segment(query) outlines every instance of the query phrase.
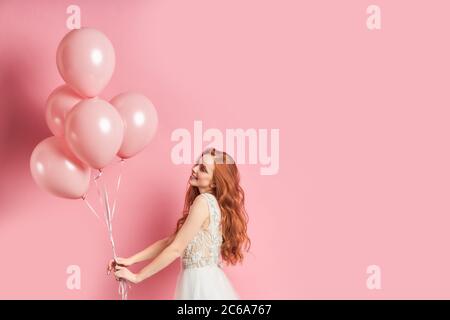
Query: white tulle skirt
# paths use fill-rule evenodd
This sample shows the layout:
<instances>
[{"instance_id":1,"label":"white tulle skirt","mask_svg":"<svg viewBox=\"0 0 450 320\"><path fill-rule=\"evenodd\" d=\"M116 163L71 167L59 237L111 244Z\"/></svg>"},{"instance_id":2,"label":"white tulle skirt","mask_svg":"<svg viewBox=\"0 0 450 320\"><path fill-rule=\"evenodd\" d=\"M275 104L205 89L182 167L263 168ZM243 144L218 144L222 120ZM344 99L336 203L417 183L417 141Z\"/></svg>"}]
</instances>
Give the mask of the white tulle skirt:
<instances>
[{"instance_id":1,"label":"white tulle skirt","mask_svg":"<svg viewBox=\"0 0 450 320\"><path fill-rule=\"evenodd\" d=\"M240 299L223 270L218 266L205 266L198 268L193 268L181 269L180 273L178 276L174 298L178 300L235 300Z\"/></svg>"}]
</instances>

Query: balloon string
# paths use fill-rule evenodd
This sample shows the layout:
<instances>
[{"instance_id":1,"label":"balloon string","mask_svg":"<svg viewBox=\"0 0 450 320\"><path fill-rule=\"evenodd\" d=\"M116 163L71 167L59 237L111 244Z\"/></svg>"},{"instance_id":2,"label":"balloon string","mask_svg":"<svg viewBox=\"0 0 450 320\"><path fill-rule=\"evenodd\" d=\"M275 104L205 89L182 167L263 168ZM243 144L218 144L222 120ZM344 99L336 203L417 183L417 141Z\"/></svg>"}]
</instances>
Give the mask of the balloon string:
<instances>
[{"instance_id":1,"label":"balloon string","mask_svg":"<svg viewBox=\"0 0 450 320\"><path fill-rule=\"evenodd\" d=\"M104 201L106 209L106 219L108 230L110 241L111 242L114 256L114 260L115 259L117 258L116 253L114 241L112 233L111 213L109 205L108 193L106 188L107 187L103 186L103 191Z\"/></svg>"},{"instance_id":2,"label":"balloon string","mask_svg":"<svg viewBox=\"0 0 450 320\"><path fill-rule=\"evenodd\" d=\"M113 236L112 223L112 217L110 208L109 204L108 193L105 185L103 185L103 200L105 208L105 219L108 230L110 240L112 248L114 260L117 261L117 257L115 244ZM122 300L127 300L127 296L128 290L127 285L127 281L123 279L119 279L119 287L118 291L122 298Z\"/></svg>"},{"instance_id":3,"label":"balloon string","mask_svg":"<svg viewBox=\"0 0 450 320\"><path fill-rule=\"evenodd\" d=\"M113 204L112 215L112 220L114 217L114 215L116 207L116 200L117 200L120 187L121 180L122 176L123 170L124 159L121 159L120 162L120 172L117 181L117 183L115 197Z\"/></svg>"},{"instance_id":4,"label":"balloon string","mask_svg":"<svg viewBox=\"0 0 450 320\"><path fill-rule=\"evenodd\" d=\"M100 191L100 187L97 181L101 177L102 173L102 171L99 171L98 175L94 178L94 182L96 187L98 198L100 205L101 208L105 208L104 207L102 200L102 196ZM105 216L105 223L106 221L106 214Z\"/></svg>"},{"instance_id":5,"label":"balloon string","mask_svg":"<svg viewBox=\"0 0 450 320\"><path fill-rule=\"evenodd\" d=\"M100 222L100 220L99 216L96 211L89 202L86 198L86 196L85 194L82 198L82 199L87 206L96 217Z\"/></svg>"},{"instance_id":6,"label":"balloon string","mask_svg":"<svg viewBox=\"0 0 450 320\"><path fill-rule=\"evenodd\" d=\"M100 179L102 176L102 170L99 170L97 175L95 176L94 181L96 187L98 198L100 205L104 210L105 223L108 229L109 238L111 243L113 254L114 260L117 261L117 256L116 251L115 244L112 231L112 214L110 208L107 189L105 184L101 183L103 187L101 191L100 183ZM125 279L120 279L118 291L121 296L122 300L127 300L128 296L128 288L132 288ZM83 195L82 199L99 220L100 220L99 216L96 211L93 207L87 200L85 195ZM121 162L121 171L117 183L116 194L119 190L121 177L122 173L123 159L119 162ZM114 212L115 204L116 201L114 201L113 213Z\"/></svg>"}]
</instances>

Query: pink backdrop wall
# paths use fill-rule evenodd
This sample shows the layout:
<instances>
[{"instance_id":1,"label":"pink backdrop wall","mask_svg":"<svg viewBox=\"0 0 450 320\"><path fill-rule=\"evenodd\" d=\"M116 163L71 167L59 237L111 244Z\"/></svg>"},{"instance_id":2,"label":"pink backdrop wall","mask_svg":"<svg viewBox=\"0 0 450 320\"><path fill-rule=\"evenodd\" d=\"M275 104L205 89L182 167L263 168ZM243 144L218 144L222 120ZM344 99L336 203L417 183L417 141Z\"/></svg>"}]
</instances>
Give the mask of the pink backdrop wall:
<instances>
[{"instance_id":1,"label":"pink backdrop wall","mask_svg":"<svg viewBox=\"0 0 450 320\"><path fill-rule=\"evenodd\" d=\"M449 94L450 55L448 41L448 1L263 1L257 0L125 1L0 1L0 298L117 299L117 283L104 272L111 253L106 231L81 202L57 198L39 189L31 178L28 163L32 148L50 134L44 119L44 100L62 81L55 66L55 49L66 31L66 8L73 3L81 8L81 25L101 29L111 40L116 50L117 63L113 78L101 96L107 99L127 89L147 94L158 110L160 125L153 141L143 152L126 163L114 231L119 255L129 255L171 232L182 208L185 188L191 165L173 165L170 154L175 144L170 138L173 131L185 127L193 134L193 121L200 120L205 128L280 129L280 166L276 175L260 175L260 165L240 164L250 220L249 232L253 245L243 265L225 269L241 296L250 299L357 298L450 298L450 259L448 253L450 214ZM179 261L130 291L131 299L171 299L179 267ZM382 30L367 30L367 8L371 3L381 6ZM366 267L377 264L381 269L381 290L368 290ZM66 286L68 265L81 267L81 290L69 290Z\"/></svg>"}]
</instances>

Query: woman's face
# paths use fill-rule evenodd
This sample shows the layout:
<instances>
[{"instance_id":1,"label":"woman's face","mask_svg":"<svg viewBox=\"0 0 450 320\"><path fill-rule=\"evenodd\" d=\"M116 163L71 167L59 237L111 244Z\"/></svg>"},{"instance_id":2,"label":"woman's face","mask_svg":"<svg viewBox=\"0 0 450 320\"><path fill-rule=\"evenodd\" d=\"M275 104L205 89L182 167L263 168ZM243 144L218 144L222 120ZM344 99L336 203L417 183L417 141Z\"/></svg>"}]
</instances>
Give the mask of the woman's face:
<instances>
[{"instance_id":1,"label":"woman's face","mask_svg":"<svg viewBox=\"0 0 450 320\"><path fill-rule=\"evenodd\" d=\"M213 188L210 186L212 185L214 168L215 166L213 157L209 154L205 154L200 158L199 163L195 165L192 169L192 173L190 177L189 183L194 187L198 187L200 192L208 191Z\"/></svg>"}]
</instances>

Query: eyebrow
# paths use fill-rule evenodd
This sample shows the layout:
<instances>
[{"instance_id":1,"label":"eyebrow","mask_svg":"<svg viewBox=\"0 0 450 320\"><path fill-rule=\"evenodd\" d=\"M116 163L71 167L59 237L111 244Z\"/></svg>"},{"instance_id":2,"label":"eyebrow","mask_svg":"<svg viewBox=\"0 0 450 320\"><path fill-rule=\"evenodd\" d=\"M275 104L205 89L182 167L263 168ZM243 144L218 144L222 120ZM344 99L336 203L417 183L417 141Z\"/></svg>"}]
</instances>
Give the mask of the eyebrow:
<instances>
[{"instance_id":1,"label":"eyebrow","mask_svg":"<svg viewBox=\"0 0 450 320\"><path fill-rule=\"evenodd\" d=\"M203 164L200 164L204 166L206 171L209 173L208 166L207 165L202 163Z\"/></svg>"},{"instance_id":2,"label":"eyebrow","mask_svg":"<svg viewBox=\"0 0 450 320\"><path fill-rule=\"evenodd\" d=\"M199 160L195 163L198 165L203 165L208 173L210 173L210 170L208 170L208 166L204 163L202 161L204 156L203 154L197 159Z\"/></svg>"},{"instance_id":3,"label":"eyebrow","mask_svg":"<svg viewBox=\"0 0 450 320\"><path fill-rule=\"evenodd\" d=\"M196 162L196 164L202 164L203 157L203 153L201 156L200 155Z\"/></svg>"}]
</instances>

